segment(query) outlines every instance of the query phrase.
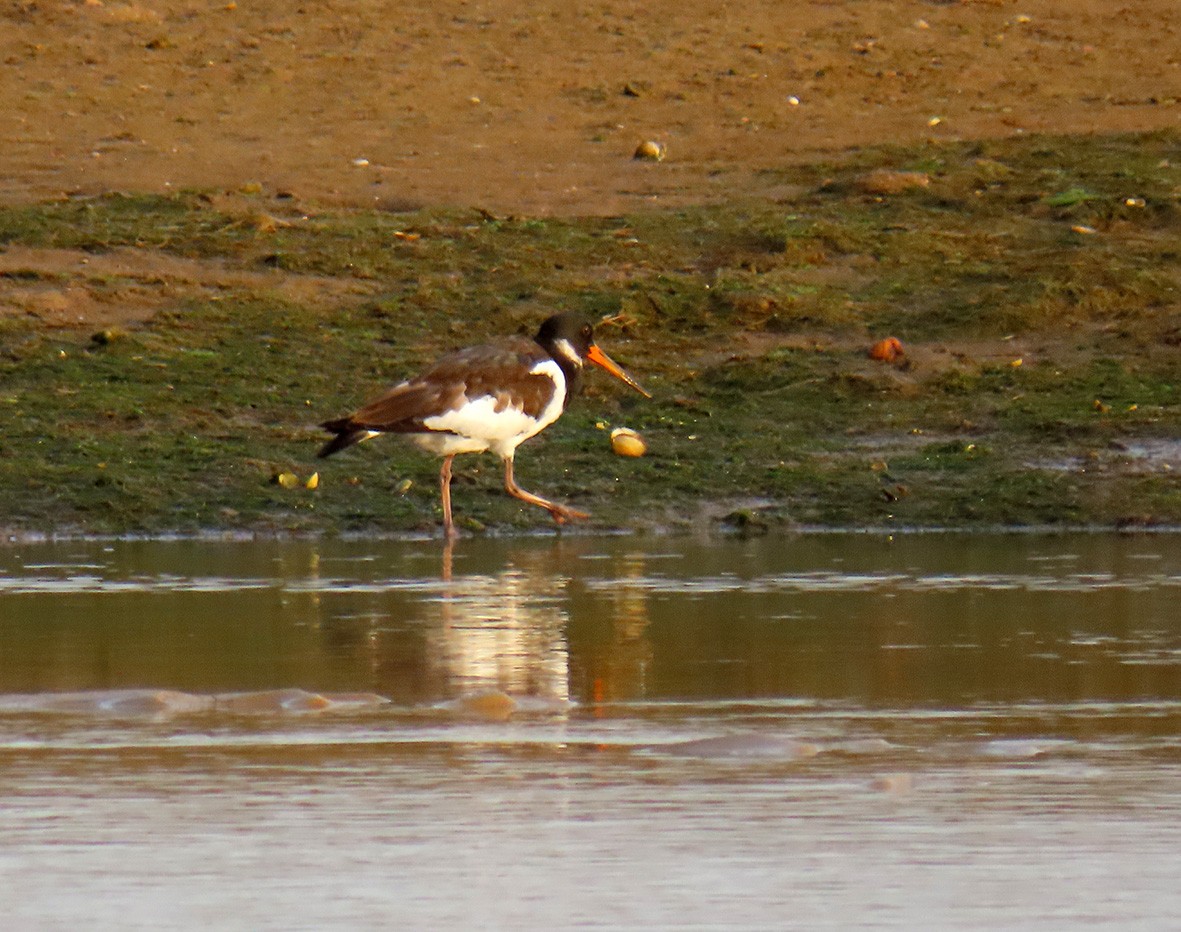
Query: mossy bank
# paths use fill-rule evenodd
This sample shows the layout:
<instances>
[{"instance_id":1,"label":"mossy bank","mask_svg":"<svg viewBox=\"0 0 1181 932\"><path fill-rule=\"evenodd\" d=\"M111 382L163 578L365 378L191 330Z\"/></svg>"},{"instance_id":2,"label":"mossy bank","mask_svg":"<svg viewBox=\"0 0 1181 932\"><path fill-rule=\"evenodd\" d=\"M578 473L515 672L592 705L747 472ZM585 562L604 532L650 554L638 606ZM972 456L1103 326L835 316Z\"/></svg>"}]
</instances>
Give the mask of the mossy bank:
<instances>
[{"instance_id":1,"label":"mossy bank","mask_svg":"<svg viewBox=\"0 0 1181 932\"><path fill-rule=\"evenodd\" d=\"M385 437L328 461L316 461L317 422L345 412L443 351L503 333L530 332L554 308L611 318L597 331L603 347L653 391L651 402L591 373L586 391L559 423L518 451L521 484L593 513L591 528L836 526L849 527L1144 526L1181 525L1181 137L1149 136L1041 138L864 150L832 163L782 169L774 200L582 220L500 217L481 212L319 210L280 191L188 192L165 198L119 194L0 210L0 526L37 533L181 533L210 530L311 533L424 531L438 526L436 463L406 443ZM493 457L457 460L455 510L472 532L546 527L546 516L504 496ZM612 456L607 427L641 431L650 451L640 460ZM900 339L906 354L892 361L870 360L866 348L888 335Z\"/></svg>"}]
</instances>

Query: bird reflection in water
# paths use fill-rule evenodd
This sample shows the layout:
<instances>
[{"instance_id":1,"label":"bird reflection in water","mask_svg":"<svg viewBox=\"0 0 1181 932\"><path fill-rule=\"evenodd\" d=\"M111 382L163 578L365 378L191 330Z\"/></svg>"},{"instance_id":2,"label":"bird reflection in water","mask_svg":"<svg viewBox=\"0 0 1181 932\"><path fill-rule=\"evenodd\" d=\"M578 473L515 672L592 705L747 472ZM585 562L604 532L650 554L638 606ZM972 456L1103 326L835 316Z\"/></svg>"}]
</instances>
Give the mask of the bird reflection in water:
<instances>
[{"instance_id":1,"label":"bird reflection in water","mask_svg":"<svg viewBox=\"0 0 1181 932\"><path fill-rule=\"evenodd\" d=\"M511 563L498 573L454 576L454 546L445 546L442 559L438 649L459 706L478 712L498 713L524 702L533 705L563 707L569 702L569 652L566 637L565 578L550 572L534 572Z\"/></svg>"},{"instance_id":2,"label":"bird reflection in water","mask_svg":"<svg viewBox=\"0 0 1181 932\"><path fill-rule=\"evenodd\" d=\"M284 612L306 614L305 626L316 633L320 663L342 687L371 689L399 705L487 714L534 710L543 713L565 709L573 696L596 707L645 696L651 659L649 594L642 582L648 564L643 554L621 554L602 559L594 542L570 540L539 546L536 540L520 544L459 540L437 551L408 545L402 552L402 567L389 575L389 561L365 555L321 560L314 552L302 571L306 580L287 590ZM346 567L344 575L322 573Z\"/></svg>"}]
</instances>

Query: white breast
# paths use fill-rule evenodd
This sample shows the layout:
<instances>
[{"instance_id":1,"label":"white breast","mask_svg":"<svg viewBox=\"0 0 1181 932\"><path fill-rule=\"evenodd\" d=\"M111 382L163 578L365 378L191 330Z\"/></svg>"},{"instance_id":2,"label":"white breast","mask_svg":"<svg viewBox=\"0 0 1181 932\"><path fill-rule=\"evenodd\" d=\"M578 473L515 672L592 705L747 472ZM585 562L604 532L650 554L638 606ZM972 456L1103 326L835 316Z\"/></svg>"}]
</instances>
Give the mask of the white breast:
<instances>
[{"instance_id":1,"label":"white breast","mask_svg":"<svg viewBox=\"0 0 1181 932\"><path fill-rule=\"evenodd\" d=\"M460 406L444 413L424 419L423 423L430 429L440 433L415 435L414 440L419 446L441 455L490 450L503 458L511 456L517 445L536 434L558 419L563 410L566 393L566 379L560 367L551 359L537 364L530 370L531 374L543 374L552 379L556 388L549 402L537 417L531 417L519 406L511 405L496 411L497 399L487 395L463 400Z\"/></svg>"}]
</instances>

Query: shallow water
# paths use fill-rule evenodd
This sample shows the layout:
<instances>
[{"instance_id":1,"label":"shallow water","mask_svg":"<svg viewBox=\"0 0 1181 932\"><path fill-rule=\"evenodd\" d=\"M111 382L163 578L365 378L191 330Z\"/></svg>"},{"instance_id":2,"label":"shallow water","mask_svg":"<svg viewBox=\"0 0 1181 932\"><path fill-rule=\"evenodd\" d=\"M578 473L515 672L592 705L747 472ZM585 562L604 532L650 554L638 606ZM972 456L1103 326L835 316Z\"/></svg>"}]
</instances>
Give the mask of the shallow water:
<instances>
[{"instance_id":1,"label":"shallow water","mask_svg":"<svg viewBox=\"0 0 1181 932\"><path fill-rule=\"evenodd\" d=\"M646 926L760 928L1173 928L1181 909L1181 537L820 535L783 540L725 541L602 539L460 541L445 577L441 545L430 542L203 543L173 542L61 543L0 549L0 912L9 928L283 928Z\"/></svg>"}]
</instances>

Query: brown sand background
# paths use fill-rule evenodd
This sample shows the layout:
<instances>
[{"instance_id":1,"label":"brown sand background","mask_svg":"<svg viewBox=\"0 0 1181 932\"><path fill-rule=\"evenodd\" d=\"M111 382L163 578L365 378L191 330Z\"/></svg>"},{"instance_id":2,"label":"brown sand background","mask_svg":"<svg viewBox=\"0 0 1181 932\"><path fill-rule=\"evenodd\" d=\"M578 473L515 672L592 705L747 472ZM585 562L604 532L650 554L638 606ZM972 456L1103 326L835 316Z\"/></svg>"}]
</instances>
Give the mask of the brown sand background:
<instances>
[{"instance_id":1,"label":"brown sand background","mask_svg":"<svg viewBox=\"0 0 1181 932\"><path fill-rule=\"evenodd\" d=\"M745 0L741 3L512 0L495 2L354 0L124 3L107 0L15 0L0 8L0 203L111 191L236 190L252 185L314 203L399 209L452 204L523 215L613 214L648 207L775 194L767 168L870 144L1038 133L1091 133L1168 128L1181 125L1181 14L1176 0L962 0L958 2L903 0ZM666 144L668 158L659 164L633 161L632 152L646 138Z\"/></svg>"}]
</instances>

